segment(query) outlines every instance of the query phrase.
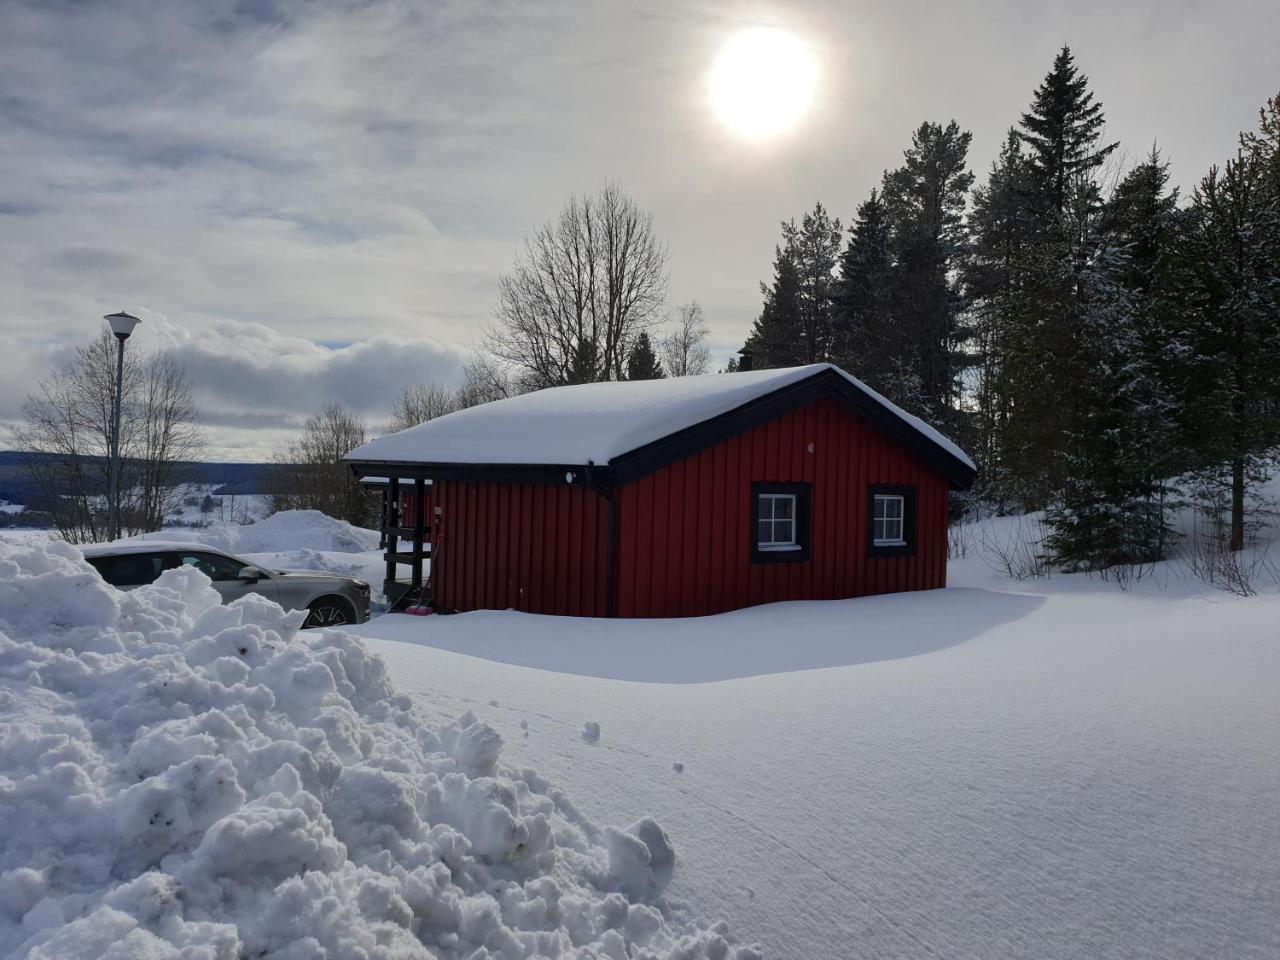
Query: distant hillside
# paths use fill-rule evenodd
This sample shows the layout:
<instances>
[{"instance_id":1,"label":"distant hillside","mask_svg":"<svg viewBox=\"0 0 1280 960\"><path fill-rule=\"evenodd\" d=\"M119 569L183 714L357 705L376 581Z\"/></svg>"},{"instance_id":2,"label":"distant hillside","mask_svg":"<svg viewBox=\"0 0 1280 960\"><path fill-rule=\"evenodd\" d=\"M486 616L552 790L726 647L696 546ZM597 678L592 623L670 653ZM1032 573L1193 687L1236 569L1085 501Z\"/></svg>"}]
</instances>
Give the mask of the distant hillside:
<instances>
[{"instance_id":1,"label":"distant hillside","mask_svg":"<svg viewBox=\"0 0 1280 960\"><path fill-rule=\"evenodd\" d=\"M192 462L187 465L190 471L189 482L197 484L215 486L214 494L249 495L267 492L268 475L273 465L264 463L236 463ZM27 480L27 466L33 462L51 455L22 451L0 451L0 500L38 507L38 493Z\"/></svg>"}]
</instances>

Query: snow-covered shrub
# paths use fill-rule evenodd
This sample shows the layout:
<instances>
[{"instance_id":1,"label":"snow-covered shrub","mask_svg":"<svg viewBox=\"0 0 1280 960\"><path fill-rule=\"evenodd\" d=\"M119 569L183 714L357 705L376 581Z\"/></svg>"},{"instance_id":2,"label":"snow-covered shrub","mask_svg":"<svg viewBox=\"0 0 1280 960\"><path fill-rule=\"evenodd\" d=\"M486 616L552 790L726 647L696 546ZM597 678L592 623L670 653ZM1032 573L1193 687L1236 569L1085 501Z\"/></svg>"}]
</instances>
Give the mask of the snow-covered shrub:
<instances>
[{"instance_id":1,"label":"snow-covered shrub","mask_svg":"<svg viewBox=\"0 0 1280 960\"><path fill-rule=\"evenodd\" d=\"M759 955L750 947L732 947L722 923L711 927L682 918L659 893L675 859L667 834L649 818L626 830L598 829L534 773L503 768L500 736L469 713L443 728L429 730L406 697L396 694L382 661L342 631L297 632L302 618L254 595L224 607L204 576L190 567L166 572L154 585L123 594L105 585L69 545L0 543L0 955L39 958L475 958L745 958Z\"/></svg>"},{"instance_id":2,"label":"snow-covered shrub","mask_svg":"<svg viewBox=\"0 0 1280 960\"><path fill-rule=\"evenodd\" d=\"M1015 581L1048 576L1049 567L1043 545L1046 534L1042 513L999 518L979 524L977 551L991 569Z\"/></svg>"}]
</instances>

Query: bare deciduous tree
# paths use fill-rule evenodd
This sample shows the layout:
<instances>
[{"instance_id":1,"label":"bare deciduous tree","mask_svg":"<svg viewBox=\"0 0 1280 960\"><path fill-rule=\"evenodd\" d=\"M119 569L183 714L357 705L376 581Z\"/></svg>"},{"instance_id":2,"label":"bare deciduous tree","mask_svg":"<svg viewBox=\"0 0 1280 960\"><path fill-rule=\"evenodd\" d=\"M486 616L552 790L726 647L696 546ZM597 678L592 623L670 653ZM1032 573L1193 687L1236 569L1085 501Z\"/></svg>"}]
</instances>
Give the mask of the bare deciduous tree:
<instances>
[{"instance_id":1,"label":"bare deciduous tree","mask_svg":"<svg viewBox=\"0 0 1280 960\"><path fill-rule=\"evenodd\" d=\"M459 409L457 395L437 383L432 382L413 385L405 388L397 399L387 429L388 433L400 431L447 414Z\"/></svg>"},{"instance_id":2,"label":"bare deciduous tree","mask_svg":"<svg viewBox=\"0 0 1280 960\"><path fill-rule=\"evenodd\" d=\"M294 509L314 509L358 526L370 527L377 520L374 499L360 485L342 458L368 438L365 420L337 402L331 402L306 421L301 433L275 455L276 466L272 473L271 512Z\"/></svg>"},{"instance_id":3,"label":"bare deciduous tree","mask_svg":"<svg viewBox=\"0 0 1280 960\"><path fill-rule=\"evenodd\" d=\"M14 431L13 445L38 454L27 470L62 536L73 543L95 542L106 537L106 500L109 483L111 424L116 372L116 342L108 331L77 351L73 359L41 382L37 392L29 396L23 408L24 423ZM196 424L198 411L182 367L164 353L148 357L135 350L126 353L122 385L120 517L122 531L128 535L158 529L179 503L182 483L188 478L190 462L200 455L204 439Z\"/></svg>"},{"instance_id":4,"label":"bare deciduous tree","mask_svg":"<svg viewBox=\"0 0 1280 960\"><path fill-rule=\"evenodd\" d=\"M659 352L663 367L668 376L675 377L698 375L706 373L710 366L710 352L705 342L710 332L705 322L701 306L694 300L679 307L672 332L660 341Z\"/></svg>"},{"instance_id":5,"label":"bare deciduous tree","mask_svg":"<svg viewBox=\"0 0 1280 960\"><path fill-rule=\"evenodd\" d=\"M454 399L459 410L515 395L520 392L506 371L492 359L481 355L475 355L464 367L464 380Z\"/></svg>"},{"instance_id":6,"label":"bare deciduous tree","mask_svg":"<svg viewBox=\"0 0 1280 960\"><path fill-rule=\"evenodd\" d=\"M656 237L651 216L641 210L617 185L609 184L596 196L572 197L559 216L526 239L524 256L512 273L501 278L495 325L488 334L488 347L496 357L517 367L522 384L532 389L621 378L629 345L639 333L659 322L667 287L666 248Z\"/></svg>"},{"instance_id":7,"label":"bare deciduous tree","mask_svg":"<svg viewBox=\"0 0 1280 960\"><path fill-rule=\"evenodd\" d=\"M167 515L177 508L181 484L189 475L188 464L203 445L203 438L195 423L197 412L182 366L169 356L160 354L145 364L139 387L139 405L133 440L134 455L132 473L136 496L134 509L138 516L138 525L147 530L159 529Z\"/></svg>"},{"instance_id":8,"label":"bare deciduous tree","mask_svg":"<svg viewBox=\"0 0 1280 960\"><path fill-rule=\"evenodd\" d=\"M454 392L435 382L412 385L404 389L397 399L386 428L387 433L397 432L463 409L514 395L521 392L520 385L513 381L507 368L495 358L481 354L475 354L464 364L462 385Z\"/></svg>"}]
</instances>

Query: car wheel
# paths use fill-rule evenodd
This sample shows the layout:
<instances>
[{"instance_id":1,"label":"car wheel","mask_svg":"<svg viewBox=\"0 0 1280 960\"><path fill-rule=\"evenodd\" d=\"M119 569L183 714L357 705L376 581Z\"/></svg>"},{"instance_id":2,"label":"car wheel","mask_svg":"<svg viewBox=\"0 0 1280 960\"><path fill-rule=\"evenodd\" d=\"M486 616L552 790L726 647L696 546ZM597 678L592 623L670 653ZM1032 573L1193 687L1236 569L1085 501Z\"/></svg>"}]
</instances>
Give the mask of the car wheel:
<instances>
[{"instance_id":1,"label":"car wheel","mask_svg":"<svg viewBox=\"0 0 1280 960\"><path fill-rule=\"evenodd\" d=\"M356 621L349 605L341 599L332 597L325 597L312 602L308 608L308 615L303 624L304 629L308 628L329 627L351 624Z\"/></svg>"}]
</instances>

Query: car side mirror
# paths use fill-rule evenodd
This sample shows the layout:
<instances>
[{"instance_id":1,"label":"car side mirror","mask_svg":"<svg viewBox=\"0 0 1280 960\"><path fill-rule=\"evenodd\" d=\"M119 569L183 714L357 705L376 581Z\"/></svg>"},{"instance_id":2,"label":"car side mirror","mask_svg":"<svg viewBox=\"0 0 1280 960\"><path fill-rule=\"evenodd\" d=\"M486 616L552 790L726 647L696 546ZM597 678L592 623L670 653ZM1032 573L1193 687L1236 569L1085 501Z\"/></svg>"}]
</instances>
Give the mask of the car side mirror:
<instances>
[{"instance_id":1,"label":"car side mirror","mask_svg":"<svg viewBox=\"0 0 1280 960\"><path fill-rule=\"evenodd\" d=\"M239 572L239 578L246 581L255 582L266 577L264 571L258 567L253 565L249 565L242 568Z\"/></svg>"}]
</instances>

